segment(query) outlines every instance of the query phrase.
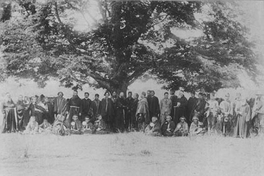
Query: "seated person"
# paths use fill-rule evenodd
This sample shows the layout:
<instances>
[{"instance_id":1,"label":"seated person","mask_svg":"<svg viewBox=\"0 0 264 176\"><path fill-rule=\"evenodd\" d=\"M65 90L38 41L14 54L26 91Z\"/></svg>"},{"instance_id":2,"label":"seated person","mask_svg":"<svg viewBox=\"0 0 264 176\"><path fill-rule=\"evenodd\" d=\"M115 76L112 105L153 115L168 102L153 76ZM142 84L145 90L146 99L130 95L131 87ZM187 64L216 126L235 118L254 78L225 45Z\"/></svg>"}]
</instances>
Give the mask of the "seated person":
<instances>
[{"instance_id":1,"label":"seated person","mask_svg":"<svg viewBox=\"0 0 264 176\"><path fill-rule=\"evenodd\" d=\"M165 136L173 136L173 133L175 129L175 124L172 120L172 117L170 116L166 116L166 120L163 124L161 130L162 135Z\"/></svg>"},{"instance_id":2,"label":"seated person","mask_svg":"<svg viewBox=\"0 0 264 176\"><path fill-rule=\"evenodd\" d=\"M65 136L63 135L68 135L70 134L70 130L66 128L65 121L65 116L64 116L60 114L58 114L55 121L54 122L52 129L52 133L58 135Z\"/></svg>"},{"instance_id":3,"label":"seated person","mask_svg":"<svg viewBox=\"0 0 264 176\"><path fill-rule=\"evenodd\" d=\"M77 115L75 115L71 118L73 118L73 121L71 123L71 134L82 134L82 130L81 132L82 128L82 125L80 120L79 120Z\"/></svg>"},{"instance_id":4,"label":"seated person","mask_svg":"<svg viewBox=\"0 0 264 176\"><path fill-rule=\"evenodd\" d=\"M161 126L159 122L157 117L153 116L155 117L152 117L152 122L150 122L150 124L146 127L145 132L145 134L153 136L161 136Z\"/></svg>"},{"instance_id":5,"label":"seated person","mask_svg":"<svg viewBox=\"0 0 264 176\"><path fill-rule=\"evenodd\" d=\"M191 123L190 130L190 136L203 135L205 133L205 129L203 127L203 123L201 122L199 122L199 118L196 116L194 116L192 120L194 121Z\"/></svg>"},{"instance_id":6,"label":"seated person","mask_svg":"<svg viewBox=\"0 0 264 176\"><path fill-rule=\"evenodd\" d=\"M85 121L82 122L82 132L87 134L91 134L95 133L95 127L91 121L91 120L87 115L85 118Z\"/></svg>"},{"instance_id":7,"label":"seated person","mask_svg":"<svg viewBox=\"0 0 264 176\"><path fill-rule=\"evenodd\" d=\"M39 130L39 126L37 120L36 122L36 118L35 116L31 116L30 120L27 126L26 125L26 130L22 133L27 134L37 134Z\"/></svg>"},{"instance_id":8,"label":"seated person","mask_svg":"<svg viewBox=\"0 0 264 176\"><path fill-rule=\"evenodd\" d=\"M42 133L50 133L52 129L52 125L46 120L48 119L44 119L42 124L40 125L39 126L39 132Z\"/></svg>"},{"instance_id":9,"label":"seated person","mask_svg":"<svg viewBox=\"0 0 264 176\"><path fill-rule=\"evenodd\" d=\"M186 118L184 117L182 117L181 116L180 121L177 125L175 130L174 133L175 136L188 136L188 130L189 132L188 125L186 122Z\"/></svg>"},{"instance_id":10,"label":"seated person","mask_svg":"<svg viewBox=\"0 0 264 176\"><path fill-rule=\"evenodd\" d=\"M98 134L107 134L108 133L106 129L106 124L102 118L102 117L100 114L97 118L97 120L95 122L95 133Z\"/></svg>"}]
</instances>

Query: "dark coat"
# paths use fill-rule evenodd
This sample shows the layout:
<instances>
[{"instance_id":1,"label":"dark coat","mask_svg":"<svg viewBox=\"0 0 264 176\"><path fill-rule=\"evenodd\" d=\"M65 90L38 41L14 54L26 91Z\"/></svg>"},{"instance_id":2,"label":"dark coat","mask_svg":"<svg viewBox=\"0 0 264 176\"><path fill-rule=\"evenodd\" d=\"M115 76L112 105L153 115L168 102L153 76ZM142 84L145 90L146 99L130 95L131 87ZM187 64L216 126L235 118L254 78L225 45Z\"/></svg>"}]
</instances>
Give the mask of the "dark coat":
<instances>
[{"instance_id":1,"label":"dark coat","mask_svg":"<svg viewBox=\"0 0 264 176\"><path fill-rule=\"evenodd\" d=\"M176 95L172 95L171 97L170 95L171 102L172 100L172 104L171 115L170 113L171 117L174 117L174 106L178 105L177 104L177 96Z\"/></svg>"},{"instance_id":2,"label":"dark coat","mask_svg":"<svg viewBox=\"0 0 264 176\"><path fill-rule=\"evenodd\" d=\"M181 98L177 97L176 106L178 102L179 104L180 102L180 106L175 108L174 118L173 118L175 123L177 124L179 121L180 117L184 116L185 118L186 114L185 114L186 112L187 100L185 96L183 95Z\"/></svg>"},{"instance_id":3,"label":"dark coat","mask_svg":"<svg viewBox=\"0 0 264 176\"><path fill-rule=\"evenodd\" d=\"M113 115L114 111L112 110L114 110L113 107L114 109L113 105L113 101L109 98L107 99L109 100L107 100L104 98L103 98L100 104L99 109L99 113L103 118L103 119L106 123L111 122L113 121L113 117L114 113ZM108 105L106 102L107 101L108 101ZM106 103L107 104L107 108L106 105Z\"/></svg>"},{"instance_id":4,"label":"dark coat","mask_svg":"<svg viewBox=\"0 0 264 176\"><path fill-rule=\"evenodd\" d=\"M161 128L161 131L162 135L167 136L172 136L174 131L176 127L175 123L173 121L167 122L169 121L165 121L165 124L164 122ZM168 130L169 128L169 132Z\"/></svg>"},{"instance_id":5,"label":"dark coat","mask_svg":"<svg viewBox=\"0 0 264 176\"><path fill-rule=\"evenodd\" d=\"M150 98L149 101L149 110L150 118L152 118L154 116L158 117L160 113L159 100L156 96L154 96Z\"/></svg>"}]
</instances>

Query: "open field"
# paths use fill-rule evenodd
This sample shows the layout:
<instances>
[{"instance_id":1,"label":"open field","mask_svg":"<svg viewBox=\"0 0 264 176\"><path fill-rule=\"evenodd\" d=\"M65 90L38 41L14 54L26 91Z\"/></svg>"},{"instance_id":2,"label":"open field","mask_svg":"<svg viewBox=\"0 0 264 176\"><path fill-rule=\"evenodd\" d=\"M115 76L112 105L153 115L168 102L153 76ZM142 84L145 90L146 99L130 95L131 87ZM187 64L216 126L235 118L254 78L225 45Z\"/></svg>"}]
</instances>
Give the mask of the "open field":
<instances>
[{"instance_id":1,"label":"open field","mask_svg":"<svg viewBox=\"0 0 264 176\"><path fill-rule=\"evenodd\" d=\"M174 138L150 137L140 133L131 133L127 134L95 135L67 136L63 137L52 135L41 135L29 136L17 134L0 134L0 174L4 176L15 176L19 175L26 176L39 176L54 175L73 176L77 175L88 176L103 176L136 175L153 176L172 175L201 176L214 175L247 176L264 175L264 137L258 137L250 139L242 139L228 138L213 136L207 136L196 138Z\"/></svg>"}]
</instances>

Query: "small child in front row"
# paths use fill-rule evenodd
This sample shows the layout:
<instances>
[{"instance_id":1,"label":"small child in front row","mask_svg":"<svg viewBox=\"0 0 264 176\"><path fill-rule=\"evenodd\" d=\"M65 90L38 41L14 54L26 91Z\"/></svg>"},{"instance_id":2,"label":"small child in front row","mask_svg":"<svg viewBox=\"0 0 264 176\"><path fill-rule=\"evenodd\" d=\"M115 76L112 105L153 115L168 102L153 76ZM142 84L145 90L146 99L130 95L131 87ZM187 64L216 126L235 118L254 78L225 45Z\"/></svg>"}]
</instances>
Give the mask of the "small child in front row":
<instances>
[{"instance_id":1,"label":"small child in front row","mask_svg":"<svg viewBox=\"0 0 264 176\"><path fill-rule=\"evenodd\" d=\"M96 129L95 128L95 127L88 116L86 116L85 119L86 120L82 122L82 132L85 134L94 134Z\"/></svg>"},{"instance_id":2,"label":"small child in front row","mask_svg":"<svg viewBox=\"0 0 264 176\"><path fill-rule=\"evenodd\" d=\"M52 125L46 120L48 119L44 119L43 122L39 127L39 132L42 133L51 133L52 127Z\"/></svg>"},{"instance_id":3,"label":"small child in front row","mask_svg":"<svg viewBox=\"0 0 264 176\"><path fill-rule=\"evenodd\" d=\"M107 134L108 132L106 128L106 124L102 118L102 117L100 114L97 118L97 120L95 122L95 130L96 128L95 133L98 134Z\"/></svg>"},{"instance_id":4,"label":"small child in front row","mask_svg":"<svg viewBox=\"0 0 264 176\"><path fill-rule=\"evenodd\" d=\"M70 129L71 133L72 134L82 134L82 130L81 132L82 128L82 125L80 120L79 120L77 115L75 115L71 118L73 118L73 121L71 123L71 131Z\"/></svg>"}]
</instances>

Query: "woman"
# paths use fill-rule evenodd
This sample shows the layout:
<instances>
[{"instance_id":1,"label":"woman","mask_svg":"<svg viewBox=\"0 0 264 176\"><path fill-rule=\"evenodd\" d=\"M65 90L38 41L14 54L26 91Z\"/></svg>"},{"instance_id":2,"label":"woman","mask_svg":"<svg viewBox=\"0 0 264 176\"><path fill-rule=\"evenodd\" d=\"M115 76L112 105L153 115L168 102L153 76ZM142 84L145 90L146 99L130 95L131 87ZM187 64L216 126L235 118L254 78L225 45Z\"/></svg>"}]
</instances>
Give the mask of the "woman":
<instances>
[{"instance_id":1,"label":"woman","mask_svg":"<svg viewBox=\"0 0 264 176\"><path fill-rule=\"evenodd\" d=\"M29 123L30 115L31 115L30 108L31 101L30 101L29 97L25 96L23 102L24 106L23 119L23 126L25 129L28 123Z\"/></svg>"},{"instance_id":2,"label":"woman","mask_svg":"<svg viewBox=\"0 0 264 176\"><path fill-rule=\"evenodd\" d=\"M3 113L4 115L2 127L3 127L2 132L3 133L8 132L8 133L17 131L16 130L17 122L16 106L12 99L10 94L7 94L7 98L6 101L3 102L2 107Z\"/></svg>"}]
</instances>

